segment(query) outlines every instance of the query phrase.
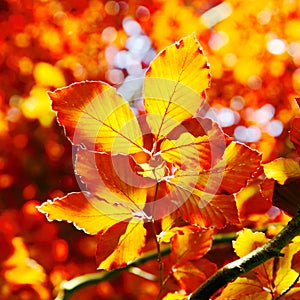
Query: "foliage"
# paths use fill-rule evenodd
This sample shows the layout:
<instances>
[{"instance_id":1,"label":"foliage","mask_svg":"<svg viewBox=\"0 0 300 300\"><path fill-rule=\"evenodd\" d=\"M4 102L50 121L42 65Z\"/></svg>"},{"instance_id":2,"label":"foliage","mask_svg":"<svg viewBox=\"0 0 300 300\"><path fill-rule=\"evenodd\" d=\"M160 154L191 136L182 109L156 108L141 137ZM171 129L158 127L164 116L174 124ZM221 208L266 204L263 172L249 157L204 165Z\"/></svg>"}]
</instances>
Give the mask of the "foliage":
<instances>
[{"instance_id":1,"label":"foliage","mask_svg":"<svg viewBox=\"0 0 300 300\"><path fill-rule=\"evenodd\" d=\"M299 50L300 46L298 1L239 1L116 1L7 1L0 4L0 63L1 67L0 78L0 151L1 265L1 299L51 299L56 296L66 300L76 290L75 299L155 299L186 299L223 266L267 243L295 215L299 205L299 132L298 103L294 100L299 92ZM269 299L295 299L299 293L299 242L297 237L282 249L281 253L216 291L212 299ZM48 222L36 207L47 215L48 220L65 220L74 224L76 228L62 222ZM82 287L96 282L88 288L77 288L75 283L78 275L82 275ZM55 116L64 131L56 125ZM227 239L235 241L232 248Z\"/></svg>"}]
</instances>

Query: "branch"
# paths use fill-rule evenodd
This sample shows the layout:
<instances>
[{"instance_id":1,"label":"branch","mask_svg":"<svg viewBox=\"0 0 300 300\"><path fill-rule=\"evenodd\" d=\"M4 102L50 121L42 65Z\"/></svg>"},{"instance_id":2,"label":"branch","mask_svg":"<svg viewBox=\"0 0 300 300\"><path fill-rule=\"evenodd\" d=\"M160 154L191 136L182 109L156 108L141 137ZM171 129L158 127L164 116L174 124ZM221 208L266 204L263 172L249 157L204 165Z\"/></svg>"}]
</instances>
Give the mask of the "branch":
<instances>
[{"instance_id":1,"label":"branch","mask_svg":"<svg viewBox=\"0 0 300 300\"><path fill-rule=\"evenodd\" d=\"M300 233L300 208L296 214L294 218L283 228L283 230L267 243L261 247L258 248L247 255L237 260L226 265L220 269L213 275L202 285L193 293L189 297L190 300L207 300L219 289L231 281L240 276L246 273L273 257L280 256L280 252L282 248L288 244L292 239Z\"/></svg>"},{"instance_id":2,"label":"branch","mask_svg":"<svg viewBox=\"0 0 300 300\"><path fill-rule=\"evenodd\" d=\"M116 269L109 271L104 271L95 273L87 274L80 276L74 278L68 281L65 281L61 283L59 292L55 300L70 300L73 293L81 288L101 282L109 280L117 276L123 272L131 269L132 268L137 267L147 262L158 258L158 254L156 250L154 250L146 253L137 259L133 262L121 268ZM161 249L160 254L162 256L168 255L171 251L170 246L168 245Z\"/></svg>"}]
</instances>

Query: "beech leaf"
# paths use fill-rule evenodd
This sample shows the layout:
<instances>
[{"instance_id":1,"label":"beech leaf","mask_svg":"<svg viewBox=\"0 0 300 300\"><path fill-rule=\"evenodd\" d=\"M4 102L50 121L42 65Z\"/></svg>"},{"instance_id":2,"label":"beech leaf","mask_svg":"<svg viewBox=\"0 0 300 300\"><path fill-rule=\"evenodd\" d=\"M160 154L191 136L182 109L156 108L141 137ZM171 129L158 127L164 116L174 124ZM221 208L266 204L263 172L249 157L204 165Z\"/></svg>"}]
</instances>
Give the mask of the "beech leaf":
<instances>
[{"instance_id":1,"label":"beech leaf","mask_svg":"<svg viewBox=\"0 0 300 300\"><path fill-rule=\"evenodd\" d=\"M165 136L175 127L185 120L195 115L197 111L204 101L204 91L209 87L210 81L210 76L209 69L206 58L197 40L194 35L190 35L173 44L158 54L158 55L152 62L146 73L143 95L145 108L147 115L147 121L150 127L157 138Z\"/></svg>"},{"instance_id":2,"label":"beech leaf","mask_svg":"<svg viewBox=\"0 0 300 300\"><path fill-rule=\"evenodd\" d=\"M145 244L146 229L144 228L143 223L140 219L133 218L130 222L121 222L111 227L105 232L99 235L98 245L96 255L99 270L100 269L108 269L108 270L121 267L139 257Z\"/></svg>"},{"instance_id":3,"label":"beech leaf","mask_svg":"<svg viewBox=\"0 0 300 300\"><path fill-rule=\"evenodd\" d=\"M103 82L91 81L86 81L75 83L68 86L49 93L52 103L53 110L57 111L57 118L59 122L65 129L66 136L70 139L73 144L81 144L88 149L101 152L124 153L134 153L143 150L142 134L136 118L129 106L128 102L118 95L115 89L109 85Z\"/></svg>"},{"instance_id":4,"label":"beech leaf","mask_svg":"<svg viewBox=\"0 0 300 300\"><path fill-rule=\"evenodd\" d=\"M265 174L266 174L267 178L274 179L281 185L285 184L288 179L300 178L300 167L299 163L292 159L286 158L277 158L275 160L265 164L263 164Z\"/></svg>"}]
</instances>

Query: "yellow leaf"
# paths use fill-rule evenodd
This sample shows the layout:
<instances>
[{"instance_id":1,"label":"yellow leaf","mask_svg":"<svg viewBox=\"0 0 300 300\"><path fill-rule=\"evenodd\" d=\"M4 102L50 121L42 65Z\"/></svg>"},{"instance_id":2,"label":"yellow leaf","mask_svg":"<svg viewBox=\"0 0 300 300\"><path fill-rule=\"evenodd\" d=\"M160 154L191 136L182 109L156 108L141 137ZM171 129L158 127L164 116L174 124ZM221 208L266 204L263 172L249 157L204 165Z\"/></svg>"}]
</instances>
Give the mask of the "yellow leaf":
<instances>
[{"instance_id":1,"label":"yellow leaf","mask_svg":"<svg viewBox=\"0 0 300 300\"><path fill-rule=\"evenodd\" d=\"M204 101L204 91L209 87L210 79L209 68L205 57L199 43L193 34L164 49L152 62L146 73L146 77L144 83L144 89L143 93L145 109L147 113L147 121L152 131L158 139L166 135L175 127L185 120L195 115L197 111Z\"/></svg>"},{"instance_id":2,"label":"yellow leaf","mask_svg":"<svg viewBox=\"0 0 300 300\"><path fill-rule=\"evenodd\" d=\"M35 285L40 284L46 282L46 275L41 265L40 265L34 260L29 257L29 253L21 237L14 237L12 242L14 249L14 253L3 263L2 268L3 275L6 281L11 284L20 285Z\"/></svg>"},{"instance_id":3,"label":"yellow leaf","mask_svg":"<svg viewBox=\"0 0 300 300\"><path fill-rule=\"evenodd\" d=\"M129 263L138 257L139 257L145 244L146 230L143 225L143 221L139 219L134 218L129 222L122 222L115 225L110 228L105 232L99 235L99 238L96 256L98 265L98 269L109 269L118 268L123 266Z\"/></svg>"},{"instance_id":4,"label":"yellow leaf","mask_svg":"<svg viewBox=\"0 0 300 300\"><path fill-rule=\"evenodd\" d=\"M240 257L242 257L246 255L257 248L262 246L268 242L268 240L265 236L265 234L261 232L257 232L253 233L250 229L245 228L242 232L239 233L237 239L233 242L233 246L237 255Z\"/></svg>"},{"instance_id":5,"label":"yellow leaf","mask_svg":"<svg viewBox=\"0 0 300 300\"><path fill-rule=\"evenodd\" d=\"M37 63L34 69L33 74L36 81L38 83L43 86L48 87L53 87L57 88L65 85L65 79L63 74L59 69L55 67L50 64L43 62L39 62L41 63Z\"/></svg>"},{"instance_id":6,"label":"yellow leaf","mask_svg":"<svg viewBox=\"0 0 300 300\"><path fill-rule=\"evenodd\" d=\"M115 89L108 85L102 82L90 81L86 81L73 84L67 87L49 93L52 103L52 107L57 113L59 123L64 126L67 137L76 145L82 144L88 149L93 151L129 154L144 151L143 146L142 134L136 118L127 101L117 94Z\"/></svg>"},{"instance_id":7,"label":"yellow leaf","mask_svg":"<svg viewBox=\"0 0 300 300\"><path fill-rule=\"evenodd\" d=\"M295 254L299 251L300 251L300 243L293 243L293 242L284 247L284 248L281 252L283 255L283 257L279 257L279 261L277 267L278 268L274 282L276 289L277 294L279 295L291 286L292 282L293 284L299 275L300 274L290 267L292 267L292 260Z\"/></svg>"},{"instance_id":8,"label":"yellow leaf","mask_svg":"<svg viewBox=\"0 0 300 300\"><path fill-rule=\"evenodd\" d=\"M265 174L266 174L267 178L274 179L281 185L285 184L288 179L296 178L300 178L300 167L299 163L292 159L286 158L279 158L269 163L263 164Z\"/></svg>"},{"instance_id":9,"label":"yellow leaf","mask_svg":"<svg viewBox=\"0 0 300 300\"><path fill-rule=\"evenodd\" d=\"M222 293L218 298L217 296L217 300L231 300L235 299L246 300L269 300L273 299L271 294L262 287L258 281L249 279L247 278L239 277L241 278L237 278L234 282L228 284L222 292Z\"/></svg>"},{"instance_id":10,"label":"yellow leaf","mask_svg":"<svg viewBox=\"0 0 300 300\"><path fill-rule=\"evenodd\" d=\"M183 122L170 133L168 135L162 142L160 146L161 152L161 156L167 161L182 169L209 169L222 157L226 144L226 136L217 124L208 119L196 118L192 118Z\"/></svg>"},{"instance_id":11,"label":"yellow leaf","mask_svg":"<svg viewBox=\"0 0 300 300\"><path fill-rule=\"evenodd\" d=\"M174 293L169 293L162 299L165 300L188 300L188 296L186 295L181 295L176 292Z\"/></svg>"}]
</instances>

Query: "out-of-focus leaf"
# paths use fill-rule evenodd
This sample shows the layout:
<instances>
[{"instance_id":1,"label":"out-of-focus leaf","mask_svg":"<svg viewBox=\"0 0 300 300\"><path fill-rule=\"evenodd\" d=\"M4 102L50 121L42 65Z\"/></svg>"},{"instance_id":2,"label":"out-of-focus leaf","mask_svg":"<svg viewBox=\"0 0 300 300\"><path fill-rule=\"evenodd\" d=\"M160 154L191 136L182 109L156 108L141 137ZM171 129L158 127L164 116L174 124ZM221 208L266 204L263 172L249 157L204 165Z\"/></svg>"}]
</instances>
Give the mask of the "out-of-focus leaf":
<instances>
[{"instance_id":1,"label":"out-of-focus leaf","mask_svg":"<svg viewBox=\"0 0 300 300\"><path fill-rule=\"evenodd\" d=\"M300 157L300 118L294 118L292 122L292 124L290 134L290 139L294 144L296 148L298 154ZM296 100L299 106L300 106L300 98L296 98Z\"/></svg>"},{"instance_id":2,"label":"out-of-focus leaf","mask_svg":"<svg viewBox=\"0 0 300 300\"><path fill-rule=\"evenodd\" d=\"M293 256L292 263L292 267L296 272L300 273L300 251L298 252Z\"/></svg>"},{"instance_id":3,"label":"out-of-focus leaf","mask_svg":"<svg viewBox=\"0 0 300 300\"><path fill-rule=\"evenodd\" d=\"M203 53L199 43L193 34L164 49L152 62L146 73L146 77L144 83L144 89L143 93L145 109L147 113L147 121L152 131L158 138L166 136L169 132L183 121L193 116L197 111L203 102L204 90L208 88L210 81L209 69L206 58Z\"/></svg>"},{"instance_id":4,"label":"out-of-focus leaf","mask_svg":"<svg viewBox=\"0 0 300 300\"><path fill-rule=\"evenodd\" d=\"M189 260L197 260L204 256L209 250L212 244L212 238L213 230L211 229L203 230L195 226L185 226L181 227L176 227L171 229L176 233L172 239L171 246L172 244L171 258L174 265L179 265Z\"/></svg>"},{"instance_id":5,"label":"out-of-focus leaf","mask_svg":"<svg viewBox=\"0 0 300 300\"><path fill-rule=\"evenodd\" d=\"M33 75L37 83L38 83L43 86L50 87L54 87L56 88L64 86L66 84L64 76L61 70L48 63L44 62L40 62L35 65L33 72Z\"/></svg>"},{"instance_id":6,"label":"out-of-focus leaf","mask_svg":"<svg viewBox=\"0 0 300 300\"><path fill-rule=\"evenodd\" d=\"M121 222L111 227L105 232L99 235L98 245L96 255L99 270L100 269L109 269L118 268L123 266L137 258L141 253L145 243L146 230L143 225L143 221L139 219L134 218L129 222Z\"/></svg>"},{"instance_id":7,"label":"out-of-focus leaf","mask_svg":"<svg viewBox=\"0 0 300 300\"><path fill-rule=\"evenodd\" d=\"M162 299L165 300L188 300L188 296L186 295L181 295L177 293L169 293Z\"/></svg>"},{"instance_id":8,"label":"out-of-focus leaf","mask_svg":"<svg viewBox=\"0 0 300 300\"><path fill-rule=\"evenodd\" d=\"M172 268L174 278L177 280L180 285L180 287L184 289L188 293L192 292L202 284L212 275L217 271L217 266L213 263L206 259L202 259L195 261L186 261L182 264L179 265Z\"/></svg>"},{"instance_id":9,"label":"out-of-focus leaf","mask_svg":"<svg viewBox=\"0 0 300 300\"><path fill-rule=\"evenodd\" d=\"M300 167L299 163L292 159L286 158L278 158L273 161L269 163L265 164L263 164L265 174L266 174L267 178L274 179L281 185L285 184L288 179L291 179L300 178Z\"/></svg>"},{"instance_id":10,"label":"out-of-focus leaf","mask_svg":"<svg viewBox=\"0 0 300 300\"><path fill-rule=\"evenodd\" d=\"M104 82L86 81L73 84L67 87L49 93L52 103L53 110L57 111L57 115L59 123L64 126L67 137L75 144L83 144L88 150L103 152L123 153L125 154L138 152L143 150L142 134L136 118L129 106L128 102L116 93L116 90Z\"/></svg>"},{"instance_id":11,"label":"out-of-focus leaf","mask_svg":"<svg viewBox=\"0 0 300 300\"><path fill-rule=\"evenodd\" d=\"M267 212L272 206L272 200L274 188L274 180L266 179L262 180L256 180L250 183L243 189L238 193L236 199L239 212L240 218L247 221L248 216L258 214L263 214Z\"/></svg>"},{"instance_id":12,"label":"out-of-focus leaf","mask_svg":"<svg viewBox=\"0 0 300 300\"><path fill-rule=\"evenodd\" d=\"M300 201L299 197L300 191L300 178L296 178L298 179L294 179L290 180L283 185L280 184L276 182L275 183L273 199L273 204L286 212L291 216L295 215L300 205Z\"/></svg>"},{"instance_id":13,"label":"out-of-focus leaf","mask_svg":"<svg viewBox=\"0 0 300 300\"><path fill-rule=\"evenodd\" d=\"M16 237L12 239L12 244L14 248L14 252L2 265L2 273L6 281L11 284L18 285L36 285L41 284L46 282L46 274L42 266L40 265L34 260L29 257L29 253L21 237Z\"/></svg>"}]
</instances>

